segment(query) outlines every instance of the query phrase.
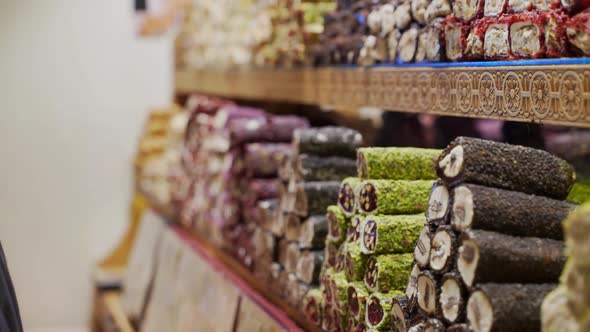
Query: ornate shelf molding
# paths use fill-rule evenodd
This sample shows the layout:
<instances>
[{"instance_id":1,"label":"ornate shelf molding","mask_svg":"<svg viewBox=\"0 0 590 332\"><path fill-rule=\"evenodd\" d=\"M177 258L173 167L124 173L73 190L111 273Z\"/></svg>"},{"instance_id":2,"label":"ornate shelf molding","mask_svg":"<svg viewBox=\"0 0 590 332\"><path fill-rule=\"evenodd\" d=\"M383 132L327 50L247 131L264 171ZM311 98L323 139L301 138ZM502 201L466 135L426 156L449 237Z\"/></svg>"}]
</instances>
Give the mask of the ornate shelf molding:
<instances>
[{"instance_id":1,"label":"ornate shelf molding","mask_svg":"<svg viewBox=\"0 0 590 332\"><path fill-rule=\"evenodd\" d=\"M244 99L260 99L312 104L328 105L336 109L352 109L364 106L374 107L395 111L531 122L583 127L590 127L590 64L566 64L568 65L464 67L377 67L368 69L358 68L328 68L295 70L205 71L186 71L180 70L176 72L176 93L197 92Z\"/></svg>"}]
</instances>

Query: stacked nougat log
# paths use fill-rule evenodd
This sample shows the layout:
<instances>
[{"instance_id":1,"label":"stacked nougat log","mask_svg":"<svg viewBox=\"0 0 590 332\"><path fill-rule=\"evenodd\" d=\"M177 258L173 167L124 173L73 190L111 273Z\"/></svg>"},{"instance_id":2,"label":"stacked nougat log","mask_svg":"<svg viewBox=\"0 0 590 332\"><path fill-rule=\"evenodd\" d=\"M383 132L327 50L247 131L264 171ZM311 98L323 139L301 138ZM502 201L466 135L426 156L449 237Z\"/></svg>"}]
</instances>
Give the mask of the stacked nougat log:
<instances>
[{"instance_id":1,"label":"stacked nougat log","mask_svg":"<svg viewBox=\"0 0 590 332\"><path fill-rule=\"evenodd\" d=\"M187 145L190 149L188 166L191 172L190 198L186 201L181 218L185 226L193 229L219 246L227 249L239 257L242 262L250 267L253 257L252 236L256 226L255 221L244 218L252 207L258 205L259 201L278 197L279 181L271 173L257 172L256 166L249 162L249 168L245 167L247 161L251 160L251 154L257 153L260 159L264 153L259 151L287 153L289 149L280 143L290 143L295 129L308 127L308 123L305 119L294 116L273 116L261 110L229 104L207 112L196 113L189 122L187 130Z\"/></svg>"},{"instance_id":2,"label":"stacked nougat log","mask_svg":"<svg viewBox=\"0 0 590 332\"><path fill-rule=\"evenodd\" d=\"M269 270L271 279L269 283L276 293L282 296L295 307L300 308L301 300L310 288L317 287L319 274L324 258L324 242L327 232L326 208L337 199L340 181L344 178L353 175L356 171L354 156L355 150L362 142L362 136L355 130L343 127L329 126L296 130L293 140L293 152L279 170L281 180L279 193L280 199L275 209L266 237L276 245L275 256Z\"/></svg>"},{"instance_id":3,"label":"stacked nougat log","mask_svg":"<svg viewBox=\"0 0 590 332\"><path fill-rule=\"evenodd\" d=\"M414 253L418 268L412 274L408 287L412 294L407 304L394 306L392 311L395 330L419 330L429 328L434 331L444 331L447 327L452 331L539 331L541 318L540 307L544 296L554 288L565 263L562 221L577 205L564 200L575 180L573 168L565 161L541 150L465 137L457 137L442 153L437 163L437 172L440 178L431 191L427 214L428 226L420 236Z\"/></svg>"},{"instance_id":4,"label":"stacked nougat log","mask_svg":"<svg viewBox=\"0 0 590 332\"><path fill-rule=\"evenodd\" d=\"M444 18L451 13L451 1L447 0L395 0L393 1L384 1L378 5L374 5L367 18L368 34L364 40L364 44L360 52L358 63L362 65L371 65L377 63L404 63L430 61L440 61L444 59L444 47L441 29Z\"/></svg>"},{"instance_id":5,"label":"stacked nougat log","mask_svg":"<svg viewBox=\"0 0 590 332\"><path fill-rule=\"evenodd\" d=\"M322 291L315 291L304 302L307 315L311 317L318 311L323 315L315 315L323 329L331 331L348 331L369 329L382 331L390 329L390 309L394 300L403 300L403 291L407 284L413 262L412 252L421 230L425 225L425 213L429 191L436 177L434 163L441 151L437 150L410 148L360 148L357 155L357 177L344 179L340 187L337 205L329 207L327 213L329 228L325 251L326 259L321 275ZM308 303L316 304L319 293L323 293L321 309L318 303L315 308Z\"/></svg>"},{"instance_id":6,"label":"stacked nougat log","mask_svg":"<svg viewBox=\"0 0 590 332\"><path fill-rule=\"evenodd\" d=\"M545 298L542 307L542 332L574 332L590 330L590 277L590 243L587 238L590 233L590 204L585 204L569 215L564 224L566 243L566 251L568 258L565 268L561 276L560 285Z\"/></svg>"}]
</instances>

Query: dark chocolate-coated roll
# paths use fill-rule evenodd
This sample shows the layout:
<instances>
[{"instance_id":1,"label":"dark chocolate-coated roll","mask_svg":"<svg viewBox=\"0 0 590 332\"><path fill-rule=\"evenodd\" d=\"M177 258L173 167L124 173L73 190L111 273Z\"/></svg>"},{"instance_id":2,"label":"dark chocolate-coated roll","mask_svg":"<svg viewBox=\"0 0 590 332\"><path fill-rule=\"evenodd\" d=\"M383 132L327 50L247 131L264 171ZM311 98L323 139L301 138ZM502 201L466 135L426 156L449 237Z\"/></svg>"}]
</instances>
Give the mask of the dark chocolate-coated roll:
<instances>
[{"instance_id":1,"label":"dark chocolate-coated roll","mask_svg":"<svg viewBox=\"0 0 590 332\"><path fill-rule=\"evenodd\" d=\"M294 164L294 172L297 179L304 181L340 181L345 178L356 175L356 163L354 159L335 156L325 157L320 157L313 155L298 155Z\"/></svg>"},{"instance_id":2,"label":"dark chocolate-coated roll","mask_svg":"<svg viewBox=\"0 0 590 332\"><path fill-rule=\"evenodd\" d=\"M550 197L558 199L564 199L575 182L575 174L573 169L566 161L541 150L519 146L467 137L458 137L448 146L439 159L437 167L438 174L447 184L454 185L465 182Z\"/></svg>"},{"instance_id":3,"label":"dark chocolate-coated roll","mask_svg":"<svg viewBox=\"0 0 590 332\"><path fill-rule=\"evenodd\" d=\"M344 127L338 127L329 126L324 127L295 130L293 142L296 152L300 154L308 154L320 156L339 156L355 158L356 154L356 150L362 143L362 136L358 131Z\"/></svg>"},{"instance_id":4,"label":"dark chocolate-coated roll","mask_svg":"<svg viewBox=\"0 0 590 332\"><path fill-rule=\"evenodd\" d=\"M565 264L564 245L562 241L529 237L515 237L493 232L477 230L466 231L462 236L461 246L458 250L457 268L467 287L471 287L477 283L488 282L525 282L536 283L557 282Z\"/></svg>"},{"instance_id":5,"label":"dark chocolate-coated roll","mask_svg":"<svg viewBox=\"0 0 590 332\"><path fill-rule=\"evenodd\" d=\"M541 330L541 307L544 297L558 285L555 284L481 284L471 295L467 304L467 318L471 327L474 332L534 332Z\"/></svg>"},{"instance_id":6,"label":"dark chocolate-coated roll","mask_svg":"<svg viewBox=\"0 0 590 332\"><path fill-rule=\"evenodd\" d=\"M531 195L519 192L493 188L470 184L464 184L453 189L453 199L451 219L453 226L459 230L474 229L481 229L513 235L556 239L563 240L563 229L562 222L578 205L566 201L562 201L540 196Z\"/></svg>"}]
</instances>

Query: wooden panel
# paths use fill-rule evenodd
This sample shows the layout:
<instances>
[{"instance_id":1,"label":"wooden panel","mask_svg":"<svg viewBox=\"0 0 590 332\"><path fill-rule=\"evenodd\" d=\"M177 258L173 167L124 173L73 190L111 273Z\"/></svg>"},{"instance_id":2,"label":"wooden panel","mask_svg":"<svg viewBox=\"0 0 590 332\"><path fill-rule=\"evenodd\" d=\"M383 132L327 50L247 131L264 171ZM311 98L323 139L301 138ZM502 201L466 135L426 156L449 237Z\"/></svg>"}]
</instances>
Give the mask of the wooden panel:
<instances>
[{"instance_id":1,"label":"wooden panel","mask_svg":"<svg viewBox=\"0 0 590 332\"><path fill-rule=\"evenodd\" d=\"M394 111L532 122L584 127L590 127L590 64L559 64L549 65L451 67L378 67L367 69L354 67L346 68L327 68L277 71L269 70L251 70L218 72L214 71L197 71L177 70L176 75L176 91L180 94L196 92L236 98L279 101L325 105L338 109L349 110L364 106L375 107Z\"/></svg>"}]
</instances>

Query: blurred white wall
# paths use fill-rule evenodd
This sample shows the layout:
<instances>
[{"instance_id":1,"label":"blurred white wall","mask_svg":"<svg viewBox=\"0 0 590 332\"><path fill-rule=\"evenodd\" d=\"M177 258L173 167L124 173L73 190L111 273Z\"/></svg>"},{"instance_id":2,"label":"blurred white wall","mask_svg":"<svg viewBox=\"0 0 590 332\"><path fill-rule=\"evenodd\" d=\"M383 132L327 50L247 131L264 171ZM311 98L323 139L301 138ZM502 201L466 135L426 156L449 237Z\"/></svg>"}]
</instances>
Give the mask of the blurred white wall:
<instances>
[{"instance_id":1,"label":"blurred white wall","mask_svg":"<svg viewBox=\"0 0 590 332\"><path fill-rule=\"evenodd\" d=\"M135 37L132 0L0 0L0 240L4 245L20 305L23 320L26 328L78 326L87 324L91 298L90 275L94 262L104 256L115 244L126 226L132 181L131 162L146 113L150 107L168 104L172 94L172 37L140 40Z\"/></svg>"}]
</instances>

